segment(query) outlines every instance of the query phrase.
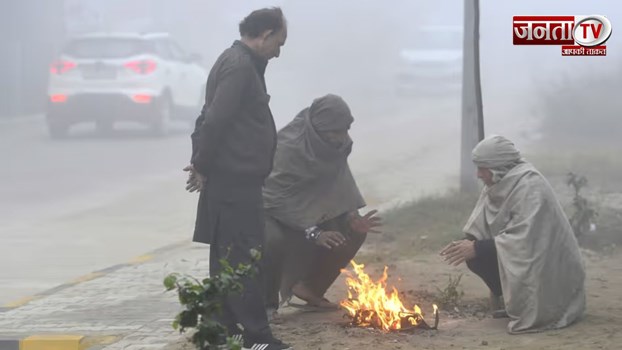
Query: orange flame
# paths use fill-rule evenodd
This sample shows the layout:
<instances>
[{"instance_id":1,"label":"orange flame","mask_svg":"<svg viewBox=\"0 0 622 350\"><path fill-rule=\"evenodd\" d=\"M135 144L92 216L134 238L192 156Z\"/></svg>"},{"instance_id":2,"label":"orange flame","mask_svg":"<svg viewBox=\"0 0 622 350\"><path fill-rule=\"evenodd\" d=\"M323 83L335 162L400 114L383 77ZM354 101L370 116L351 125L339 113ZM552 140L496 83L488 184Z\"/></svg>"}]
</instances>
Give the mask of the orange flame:
<instances>
[{"instance_id":1,"label":"orange flame","mask_svg":"<svg viewBox=\"0 0 622 350\"><path fill-rule=\"evenodd\" d=\"M412 310L405 307L399 297L399 293L395 287L392 287L390 292L387 291L387 267L385 266L382 276L379 280L373 281L368 274L364 272L364 264L358 264L353 261L351 261L356 276L355 278L349 270L344 272L349 276L345 279L348 287L348 299L342 301L340 305L347 310L355 325L366 327L371 326L379 328L385 331L398 330L402 329L404 325L417 326L424 322L420 307L415 304ZM437 306L433 304L435 317L438 312Z\"/></svg>"}]
</instances>

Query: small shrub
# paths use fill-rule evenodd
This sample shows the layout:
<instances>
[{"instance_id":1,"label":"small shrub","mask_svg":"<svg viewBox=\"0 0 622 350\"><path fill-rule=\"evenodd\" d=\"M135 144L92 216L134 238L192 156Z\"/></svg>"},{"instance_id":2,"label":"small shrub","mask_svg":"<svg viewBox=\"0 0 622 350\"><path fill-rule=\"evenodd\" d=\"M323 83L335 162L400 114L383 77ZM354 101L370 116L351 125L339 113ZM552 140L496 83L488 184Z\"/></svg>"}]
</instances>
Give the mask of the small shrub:
<instances>
[{"instance_id":1,"label":"small shrub","mask_svg":"<svg viewBox=\"0 0 622 350\"><path fill-rule=\"evenodd\" d=\"M444 309L450 308L459 305L464 295L464 291L460 287L461 279L463 275L461 274L456 277L449 276L447 285L443 289L437 288L436 300L440 307Z\"/></svg>"},{"instance_id":2,"label":"small shrub","mask_svg":"<svg viewBox=\"0 0 622 350\"><path fill-rule=\"evenodd\" d=\"M223 349L240 350L242 345L228 336L226 328L214 319L222 310L222 303L225 297L233 293L240 293L243 287L241 280L246 277L253 275L255 271L254 264L260 259L260 253L254 249L251 253L253 257L251 265L239 264L236 268L232 267L226 259L219 260L223 269L218 275L199 280L191 276L174 273L168 275L164 280L164 285L167 291L177 290L180 304L186 308L176 316L172 328L179 329L181 334L189 328L193 328L197 331L193 335L191 341L195 346L197 350L219 350Z\"/></svg>"},{"instance_id":3,"label":"small shrub","mask_svg":"<svg viewBox=\"0 0 622 350\"><path fill-rule=\"evenodd\" d=\"M587 199L580 194L581 190L587 185L588 181L586 177L578 175L570 171L567 176L567 185L573 188L574 192L574 196L572 201L572 205L574 210L570 218L570 222L577 238L581 238L590 231L596 217L597 217L598 213Z\"/></svg>"}]
</instances>

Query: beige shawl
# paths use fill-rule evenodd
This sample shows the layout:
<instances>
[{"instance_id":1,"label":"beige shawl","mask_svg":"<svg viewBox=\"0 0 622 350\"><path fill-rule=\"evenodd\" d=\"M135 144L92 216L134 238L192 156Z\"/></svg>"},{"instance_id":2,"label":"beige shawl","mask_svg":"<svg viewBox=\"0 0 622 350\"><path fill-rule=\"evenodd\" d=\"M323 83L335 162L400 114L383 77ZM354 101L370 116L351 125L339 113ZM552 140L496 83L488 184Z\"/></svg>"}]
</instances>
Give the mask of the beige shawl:
<instances>
[{"instance_id":1,"label":"beige shawl","mask_svg":"<svg viewBox=\"0 0 622 350\"><path fill-rule=\"evenodd\" d=\"M494 238L497 251L501 283L507 312L511 319L508 326L509 333L534 332L565 327L579 319L585 310L584 267L578 244L567 218L549 183L531 164L521 159L513 144L503 137L496 136L481 142L473 151L473 159L477 166L500 170L511 167L493 186L485 187L463 231L479 240Z\"/></svg>"}]
</instances>

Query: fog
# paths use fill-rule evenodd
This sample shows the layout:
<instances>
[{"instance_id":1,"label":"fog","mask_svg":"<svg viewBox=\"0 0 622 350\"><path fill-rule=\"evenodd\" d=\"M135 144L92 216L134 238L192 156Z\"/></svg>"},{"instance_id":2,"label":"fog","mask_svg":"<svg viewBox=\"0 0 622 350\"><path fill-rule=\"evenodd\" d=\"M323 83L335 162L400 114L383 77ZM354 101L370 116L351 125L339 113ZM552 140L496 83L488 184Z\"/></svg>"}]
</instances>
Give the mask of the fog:
<instances>
[{"instance_id":1,"label":"fog","mask_svg":"<svg viewBox=\"0 0 622 350\"><path fill-rule=\"evenodd\" d=\"M382 208L423 195L439 193L458 186L461 96L460 91L398 94L398 76L403 68L399 53L417 42L417 30L432 25L463 26L462 0L429 1L393 0L383 2L354 0L279 1L169 0L65 0L56 2L56 11L30 18L27 12L4 13L15 26L10 28L5 20L0 41L0 62L6 63L0 71L0 209L0 286L0 305L50 288L80 275L125 261L149 251L191 237L197 196L185 192L185 174L180 170L190 161L190 123L179 123L167 137L146 136L139 126L121 124L110 134L101 136L89 126L77 127L66 140L51 140L46 129L45 116L48 65L60 54L63 40L87 31L168 31L186 51L200 53L204 68L209 69L219 54L239 37L237 23L252 10L267 6L281 6L288 20L288 38L280 57L269 62L266 79L275 121L280 128L316 98L328 93L339 94L348 102L356 119L351 131L355 146L350 160L353 172L370 207ZM481 77L486 135L503 134L516 141L519 148L538 153L542 138L543 101L550 101L550 91L560 86L590 90L587 98L568 95L566 100L581 103L582 111L569 111L569 121L603 115L620 118L610 112L617 110L620 84L607 85L594 78L584 87L585 77L619 75L622 41L615 28L622 22L622 7L617 1L529 0L521 1L481 1ZM512 41L512 15L584 15L601 14L609 18L613 27L606 57L562 57L558 46L513 46ZM603 148L620 149L619 131L603 141ZM40 39L22 42L15 29L40 34ZM58 21L62 28L50 33L36 25ZM564 89L555 101L566 102ZM18 62L39 62L25 68ZM30 9L44 3L33 0ZM582 135L597 140L601 135Z\"/></svg>"}]
</instances>

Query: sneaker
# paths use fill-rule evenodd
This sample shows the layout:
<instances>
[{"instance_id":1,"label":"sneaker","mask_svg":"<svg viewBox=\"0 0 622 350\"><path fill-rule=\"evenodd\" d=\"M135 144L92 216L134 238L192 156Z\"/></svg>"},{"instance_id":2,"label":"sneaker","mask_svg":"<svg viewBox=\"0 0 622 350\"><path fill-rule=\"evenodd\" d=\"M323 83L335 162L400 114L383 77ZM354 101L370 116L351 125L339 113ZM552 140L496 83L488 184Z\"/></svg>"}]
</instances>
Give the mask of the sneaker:
<instances>
[{"instance_id":1,"label":"sneaker","mask_svg":"<svg viewBox=\"0 0 622 350\"><path fill-rule=\"evenodd\" d=\"M243 335L241 334L233 334L230 338L235 341L240 342L238 343L243 344L244 340Z\"/></svg>"},{"instance_id":2,"label":"sneaker","mask_svg":"<svg viewBox=\"0 0 622 350\"><path fill-rule=\"evenodd\" d=\"M244 342L243 335L240 333L236 334L233 334L230 338L240 344L244 344L242 343ZM223 339L222 341L217 344L217 346L218 350L228 350L230 349L228 344L227 344L226 340Z\"/></svg>"},{"instance_id":3,"label":"sneaker","mask_svg":"<svg viewBox=\"0 0 622 350\"><path fill-rule=\"evenodd\" d=\"M265 343L245 343L243 349L244 350L294 350L291 346L284 343L277 339L273 339L269 342Z\"/></svg>"}]
</instances>

